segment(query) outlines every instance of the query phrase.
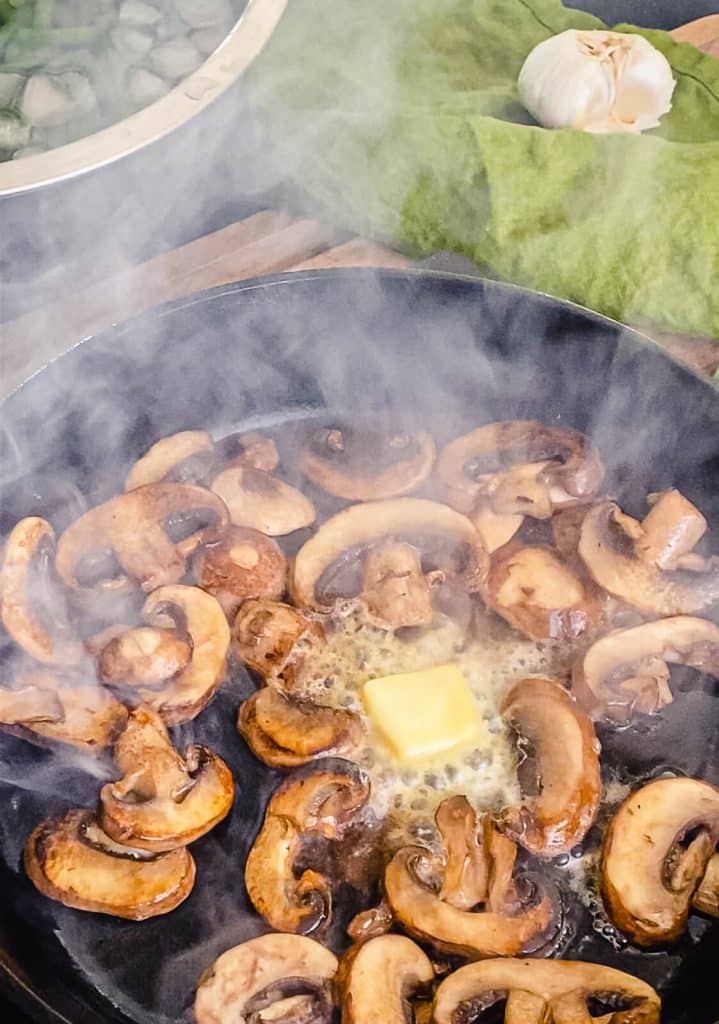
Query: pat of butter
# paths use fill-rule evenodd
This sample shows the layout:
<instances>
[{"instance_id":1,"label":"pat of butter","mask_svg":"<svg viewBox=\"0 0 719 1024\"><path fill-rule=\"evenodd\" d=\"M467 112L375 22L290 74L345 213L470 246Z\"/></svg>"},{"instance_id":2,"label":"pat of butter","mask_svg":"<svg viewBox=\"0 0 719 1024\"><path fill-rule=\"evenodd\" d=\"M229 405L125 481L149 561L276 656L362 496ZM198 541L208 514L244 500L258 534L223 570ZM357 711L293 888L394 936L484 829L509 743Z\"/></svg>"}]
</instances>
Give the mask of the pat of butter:
<instances>
[{"instance_id":1,"label":"pat of butter","mask_svg":"<svg viewBox=\"0 0 719 1024\"><path fill-rule=\"evenodd\" d=\"M482 727L477 704L462 672L457 664L449 664L436 667L372 679L365 684L363 690L364 703L374 725L397 757L407 761L426 760L458 747L476 744L482 736Z\"/></svg>"}]
</instances>

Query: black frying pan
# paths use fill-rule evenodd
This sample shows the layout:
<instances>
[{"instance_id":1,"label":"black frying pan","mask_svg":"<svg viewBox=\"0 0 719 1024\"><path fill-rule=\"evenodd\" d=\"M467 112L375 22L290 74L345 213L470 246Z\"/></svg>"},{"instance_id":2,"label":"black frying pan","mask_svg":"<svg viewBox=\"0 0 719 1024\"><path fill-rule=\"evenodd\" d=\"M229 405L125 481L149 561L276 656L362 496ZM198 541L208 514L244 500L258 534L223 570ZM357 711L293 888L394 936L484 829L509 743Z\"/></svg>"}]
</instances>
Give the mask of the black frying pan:
<instances>
[{"instance_id":1,"label":"black frying pan","mask_svg":"<svg viewBox=\"0 0 719 1024\"><path fill-rule=\"evenodd\" d=\"M128 466L154 439L182 428L205 427L219 434L250 424L279 432L280 446L289 444L302 422L326 409L390 419L398 412L432 430L439 444L477 424L497 418L533 418L586 430L600 447L609 471L609 485L629 510L640 513L645 493L675 484L702 508L715 528L719 525L719 403L714 389L638 335L579 308L513 287L446 275L349 270L282 276L208 292L149 314L78 347L36 376L2 404L2 531L27 513L49 514L58 530L88 503L94 504L117 489ZM194 846L199 881L189 901L167 917L137 925L66 909L37 895L19 868L23 840L39 819L57 808L94 804L99 782L82 765L7 737L0 737L0 979L39 1021L156 1024L187 1021L196 979L221 951L262 929L248 908L242 880L243 862L277 778L249 755L232 726L236 707L254 686L245 673L236 670L213 705L191 726L178 730L180 743L194 737L218 750L231 766L237 782L237 802L228 821ZM666 1000L666 1024L710 1024L719 1017L716 971L719 931L708 919L693 917L685 939L662 953L614 950L579 905L570 909L567 955L600 960L638 974L660 987ZM719 782L719 708L709 679L690 673L677 700L643 731L603 735L605 771L641 780L668 768Z\"/></svg>"}]
</instances>

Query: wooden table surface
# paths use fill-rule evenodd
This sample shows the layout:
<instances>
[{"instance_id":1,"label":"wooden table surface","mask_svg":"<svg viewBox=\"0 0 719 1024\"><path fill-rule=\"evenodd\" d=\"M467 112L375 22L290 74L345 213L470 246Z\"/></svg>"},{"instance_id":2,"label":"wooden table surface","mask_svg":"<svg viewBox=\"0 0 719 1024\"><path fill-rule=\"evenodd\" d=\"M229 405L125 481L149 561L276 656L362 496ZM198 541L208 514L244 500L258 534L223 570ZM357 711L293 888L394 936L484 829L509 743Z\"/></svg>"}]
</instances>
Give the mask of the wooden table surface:
<instances>
[{"instance_id":1,"label":"wooden table surface","mask_svg":"<svg viewBox=\"0 0 719 1024\"><path fill-rule=\"evenodd\" d=\"M293 218L281 211L266 210L228 226L98 284L77 292L69 301L58 302L7 323L1 329L3 390L10 390L50 360L79 341L148 309L199 290L272 273L328 267L374 266L380 268L409 268L417 264L384 246L362 239L341 240L332 229L312 220ZM658 343L700 372L713 375L719 366L719 340L651 332ZM719 14L696 20L674 31L675 38L693 44L719 57Z\"/></svg>"}]
</instances>

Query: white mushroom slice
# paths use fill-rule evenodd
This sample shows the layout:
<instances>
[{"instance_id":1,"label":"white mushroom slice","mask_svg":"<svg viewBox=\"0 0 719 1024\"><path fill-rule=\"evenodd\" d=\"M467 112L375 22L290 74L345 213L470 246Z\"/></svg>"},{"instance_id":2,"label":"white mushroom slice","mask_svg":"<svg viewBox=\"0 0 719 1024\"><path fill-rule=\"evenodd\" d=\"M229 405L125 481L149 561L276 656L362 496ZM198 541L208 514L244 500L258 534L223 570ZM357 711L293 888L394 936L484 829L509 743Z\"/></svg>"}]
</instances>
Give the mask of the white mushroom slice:
<instances>
[{"instance_id":1,"label":"white mushroom slice","mask_svg":"<svg viewBox=\"0 0 719 1024\"><path fill-rule=\"evenodd\" d=\"M619 808L605 834L602 853L601 872L602 893L613 922L638 945L648 947L676 940L685 929L691 904L719 840L719 790L703 781L682 777L656 780L631 794Z\"/></svg>"},{"instance_id":2,"label":"white mushroom slice","mask_svg":"<svg viewBox=\"0 0 719 1024\"><path fill-rule=\"evenodd\" d=\"M179 628L191 637L191 659L182 671L169 679L166 686L159 689L139 686L136 690L138 697L159 713L166 725L174 725L194 719L213 698L225 675L226 660L230 639L230 631L224 612L215 598L198 588L178 584L157 589L147 599L143 608L143 617L148 624L161 628Z\"/></svg>"},{"instance_id":3,"label":"white mushroom slice","mask_svg":"<svg viewBox=\"0 0 719 1024\"><path fill-rule=\"evenodd\" d=\"M311 501L297 489L266 472L242 466L233 466L218 475L212 482L212 489L228 507L233 524L252 528L270 536L282 536L311 525L317 515Z\"/></svg>"},{"instance_id":4,"label":"white mushroom slice","mask_svg":"<svg viewBox=\"0 0 719 1024\"><path fill-rule=\"evenodd\" d=\"M181 849L155 856L113 843L95 823L91 811L77 810L41 823L31 834L25 847L24 862L26 872L33 883L43 894L72 908L138 921L168 913L185 900L192 890L195 879L195 864L188 851Z\"/></svg>"},{"instance_id":5,"label":"white mushroom slice","mask_svg":"<svg viewBox=\"0 0 719 1024\"><path fill-rule=\"evenodd\" d=\"M676 616L609 633L592 645L574 667L572 688L576 697L596 720L604 717L625 723L633 711L653 714L674 700L669 685L669 664L683 664L719 678L719 627L704 619L687 616Z\"/></svg>"},{"instance_id":6,"label":"white mushroom slice","mask_svg":"<svg viewBox=\"0 0 719 1024\"><path fill-rule=\"evenodd\" d=\"M32 656L41 662L56 664L73 664L80 660L83 652L80 642L71 634L63 599L59 593L59 585L53 586L53 562L55 554L55 534L49 523L40 517L29 517L20 521L12 530L6 542L0 580L0 615L5 628L12 639Z\"/></svg>"},{"instance_id":7,"label":"white mushroom slice","mask_svg":"<svg viewBox=\"0 0 719 1024\"><path fill-rule=\"evenodd\" d=\"M344 1024L374 1024L380 1020L385 1024L406 1024L409 1000L422 989L428 987L434 978L434 969L427 955L410 939L400 935L383 935L372 939L349 951L343 959L339 972Z\"/></svg>"},{"instance_id":8,"label":"white mushroom slice","mask_svg":"<svg viewBox=\"0 0 719 1024\"><path fill-rule=\"evenodd\" d=\"M598 964L557 960L522 960L492 959L462 967L441 982L435 995L432 1021L436 1024L454 1024L471 1020L505 999L504 1024L585 1024L594 1021L611 1024L659 1024L661 1005L660 997L648 984L624 972ZM595 996L607 1006L607 1013L597 1018L587 1004Z\"/></svg>"},{"instance_id":9,"label":"white mushroom slice","mask_svg":"<svg viewBox=\"0 0 719 1024\"><path fill-rule=\"evenodd\" d=\"M524 515L497 514L487 507L480 506L468 516L482 537L488 552L492 554L500 548L511 541L524 522Z\"/></svg>"},{"instance_id":10,"label":"white mushroom slice","mask_svg":"<svg viewBox=\"0 0 719 1024\"><path fill-rule=\"evenodd\" d=\"M134 464L125 481L125 490L129 491L147 484L163 481L180 463L200 453L213 453L214 443L211 435L203 431L184 431L173 435L160 439Z\"/></svg>"},{"instance_id":11,"label":"white mushroom slice","mask_svg":"<svg viewBox=\"0 0 719 1024\"><path fill-rule=\"evenodd\" d=\"M103 785L100 795L100 825L111 838L120 843L155 852L164 852L188 845L215 827L230 812L234 791L232 775L223 760L208 748L194 745L188 748L183 758L177 753L160 718L148 708L141 707L132 712L125 730L115 744L114 758L122 777L119 781Z\"/></svg>"},{"instance_id":12,"label":"white mushroom slice","mask_svg":"<svg viewBox=\"0 0 719 1024\"><path fill-rule=\"evenodd\" d=\"M332 602L322 592L322 578L329 570L354 558L358 563L364 553L373 546L391 540L405 542L413 547L432 565L424 570L427 574L438 571L444 579L455 580L467 593L476 593L486 578L488 563L488 555L478 531L467 518L445 505L423 499L398 498L387 501L368 502L348 507L325 522L311 539L305 543L296 556L291 579L291 591L297 604L320 610Z\"/></svg>"},{"instance_id":13,"label":"white mushroom slice","mask_svg":"<svg viewBox=\"0 0 719 1024\"><path fill-rule=\"evenodd\" d=\"M642 522L642 535L634 544L639 557L663 570L674 569L678 567L683 557L692 552L707 530L707 522L702 513L675 488L662 493L650 495L648 499L651 510Z\"/></svg>"},{"instance_id":14,"label":"white mushroom slice","mask_svg":"<svg viewBox=\"0 0 719 1024\"><path fill-rule=\"evenodd\" d=\"M312 939L302 936L279 934L269 934L245 942L223 953L202 976L196 993L194 1014L197 1024L225 1024L252 1020L275 1021L279 1024L305 1021L315 1024L330 1024L333 1006L332 985L339 964L334 954ZM300 999L302 1012L296 1017L282 1013L284 1004L295 998Z\"/></svg>"}]
</instances>

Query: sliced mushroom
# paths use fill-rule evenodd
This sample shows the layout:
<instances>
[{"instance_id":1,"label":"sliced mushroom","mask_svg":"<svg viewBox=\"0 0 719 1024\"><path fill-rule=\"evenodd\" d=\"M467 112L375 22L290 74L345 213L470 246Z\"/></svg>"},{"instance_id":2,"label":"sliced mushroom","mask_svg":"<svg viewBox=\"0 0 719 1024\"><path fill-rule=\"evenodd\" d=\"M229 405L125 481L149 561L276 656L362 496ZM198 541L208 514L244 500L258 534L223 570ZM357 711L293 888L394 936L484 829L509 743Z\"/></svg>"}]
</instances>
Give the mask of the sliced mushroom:
<instances>
[{"instance_id":1,"label":"sliced mushroom","mask_svg":"<svg viewBox=\"0 0 719 1024\"><path fill-rule=\"evenodd\" d=\"M642 524L621 512L617 504L607 501L599 504L589 511L582 524L579 553L591 576L604 590L648 615L667 616L697 614L719 600L719 558L705 559L685 554L676 568L662 569L658 562L645 560L646 549L642 549L646 535Z\"/></svg>"},{"instance_id":2,"label":"sliced mushroom","mask_svg":"<svg viewBox=\"0 0 719 1024\"><path fill-rule=\"evenodd\" d=\"M663 570L674 569L678 567L685 556L692 552L707 530L707 522L701 512L676 489L648 496L650 511L642 523L642 535L637 541L635 547L639 557Z\"/></svg>"},{"instance_id":3,"label":"sliced mushroom","mask_svg":"<svg viewBox=\"0 0 719 1024\"><path fill-rule=\"evenodd\" d=\"M139 921L169 913L187 898L195 882L195 864L188 851L182 848L158 856L117 844L103 833L88 810L73 810L62 817L49 819L36 827L27 841L24 858L25 869L32 882L46 896L74 908Z\"/></svg>"},{"instance_id":4,"label":"sliced mushroom","mask_svg":"<svg viewBox=\"0 0 719 1024\"><path fill-rule=\"evenodd\" d=\"M719 854L714 854L709 861L703 877L693 896L692 905L694 909L714 917L719 917Z\"/></svg>"},{"instance_id":5,"label":"sliced mushroom","mask_svg":"<svg viewBox=\"0 0 719 1024\"><path fill-rule=\"evenodd\" d=\"M178 582L185 574L187 557L200 545L217 538L228 523L228 511L217 496L204 488L184 484L156 483L139 487L90 510L68 527L58 542L56 568L62 580L78 598L95 601L97 596L128 593L138 584L147 592L161 585Z\"/></svg>"},{"instance_id":6,"label":"sliced mushroom","mask_svg":"<svg viewBox=\"0 0 719 1024\"><path fill-rule=\"evenodd\" d=\"M127 709L111 694L95 683L86 681L82 676L60 676L51 670L40 670L17 677L10 688L0 687L0 730L39 744L62 743L92 752L101 750L111 745L124 728L128 714Z\"/></svg>"},{"instance_id":7,"label":"sliced mushroom","mask_svg":"<svg viewBox=\"0 0 719 1024\"><path fill-rule=\"evenodd\" d=\"M468 519L447 506L422 499L399 498L388 501L369 502L348 507L325 522L297 554L293 569L290 589L298 605L322 610L331 608L339 597L357 597L368 585L363 579L370 550L393 542L389 550L395 562L399 556L405 566L409 564L407 546L414 548L418 554L425 583L434 587L446 582L469 594L477 593L486 579L488 567L488 554L479 534ZM380 604L381 608L394 588L401 592L403 584L395 582L390 571ZM411 573L412 595L416 602L421 589L415 573ZM377 595L377 574L369 579L370 594ZM369 557L369 571L377 561ZM401 617L398 609L393 618Z\"/></svg>"},{"instance_id":8,"label":"sliced mushroom","mask_svg":"<svg viewBox=\"0 0 719 1024\"><path fill-rule=\"evenodd\" d=\"M719 627L704 619L687 616L678 616L647 623L627 629L613 631L593 644L574 666L572 692L594 719L604 718L625 723L634 711L652 715L673 701L670 685L670 664L683 664L719 678Z\"/></svg>"},{"instance_id":9,"label":"sliced mushroom","mask_svg":"<svg viewBox=\"0 0 719 1024\"><path fill-rule=\"evenodd\" d=\"M639 946L648 947L673 941L684 932L691 904L719 840L719 790L703 781L683 777L654 780L629 796L616 813L605 834L602 853L601 872L602 893L613 922Z\"/></svg>"},{"instance_id":10,"label":"sliced mushroom","mask_svg":"<svg viewBox=\"0 0 719 1024\"><path fill-rule=\"evenodd\" d=\"M320 838L330 841L338 840L363 810L369 797L369 787L366 779L351 762L334 760L315 763L311 772L294 776L281 785L270 800L263 824L246 861L245 880L249 897L254 908L278 931L307 933L328 925L332 912L332 895L330 882L319 870L306 868L297 876L295 866L308 838Z\"/></svg>"},{"instance_id":11,"label":"sliced mushroom","mask_svg":"<svg viewBox=\"0 0 719 1024\"><path fill-rule=\"evenodd\" d=\"M347 928L347 933L353 943L358 945L389 932L393 924L393 915L388 905L383 900L379 905L358 913L351 920Z\"/></svg>"},{"instance_id":12,"label":"sliced mushroom","mask_svg":"<svg viewBox=\"0 0 719 1024\"><path fill-rule=\"evenodd\" d=\"M434 616L434 610L432 605L430 584L423 573L420 552L409 544L392 541L388 541L371 548L367 553L364 564L364 584L363 595L369 611L393 627L413 627L430 625Z\"/></svg>"},{"instance_id":13,"label":"sliced mushroom","mask_svg":"<svg viewBox=\"0 0 719 1024\"><path fill-rule=\"evenodd\" d=\"M175 482L194 482L198 477L194 474L190 474L190 480L183 480L183 467L196 466L207 467L214 454L214 443L211 435L204 431L183 431L159 440L134 464L125 481L125 490L130 491L140 486L163 481L172 476Z\"/></svg>"},{"instance_id":14,"label":"sliced mushroom","mask_svg":"<svg viewBox=\"0 0 719 1024\"><path fill-rule=\"evenodd\" d=\"M658 994L646 983L617 969L591 963L556 960L519 960L493 959L464 966L443 980L436 991L433 1007L433 1024L456 1024L471 1020L500 1002L505 1001L504 1024L587 1024L596 1020L608 1024L660 1024L661 1002ZM606 1009L599 1018L590 1006L591 1000L598 1000Z\"/></svg>"},{"instance_id":15,"label":"sliced mushroom","mask_svg":"<svg viewBox=\"0 0 719 1024\"><path fill-rule=\"evenodd\" d=\"M340 755L345 756L356 750L363 737L362 723L358 715L346 710L320 706L308 701L292 701L271 687L265 687L242 704L238 718L238 730L258 758L271 767L282 769L297 768L321 756Z\"/></svg>"},{"instance_id":16,"label":"sliced mushroom","mask_svg":"<svg viewBox=\"0 0 719 1024\"><path fill-rule=\"evenodd\" d=\"M508 907L502 912L483 910L463 911L440 897L443 862L424 847L405 847L397 852L386 868L384 881L386 895L395 917L410 934L448 954L469 957L516 956L551 930L554 920L552 900L544 893L527 906Z\"/></svg>"},{"instance_id":17,"label":"sliced mushroom","mask_svg":"<svg viewBox=\"0 0 719 1024\"><path fill-rule=\"evenodd\" d=\"M55 664L76 664L82 657L82 646L72 634L67 617L64 598L60 593L59 582L54 578L55 534L48 521L38 517L29 517L22 520L13 528L6 542L0 580L0 616L7 632L17 644L40 662Z\"/></svg>"},{"instance_id":18,"label":"sliced mushroom","mask_svg":"<svg viewBox=\"0 0 719 1024\"><path fill-rule=\"evenodd\" d=\"M227 506L233 524L254 529L269 536L283 536L311 525L317 515L311 501L297 489L266 472L241 466L235 466L222 471L212 482L212 489Z\"/></svg>"},{"instance_id":19,"label":"sliced mushroom","mask_svg":"<svg viewBox=\"0 0 719 1024\"><path fill-rule=\"evenodd\" d=\"M223 536L220 540L199 550L193 558L193 571L199 585L218 600L230 621L234 618L241 604L248 599L280 598L286 586L287 561L278 544L272 539L256 530L233 526Z\"/></svg>"},{"instance_id":20,"label":"sliced mushroom","mask_svg":"<svg viewBox=\"0 0 719 1024\"><path fill-rule=\"evenodd\" d=\"M215 598L198 588L178 584L157 589L145 601L142 614L146 622L155 629L169 630L189 636L191 645L191 658L185 668L173 675L159 688L157 684L155 671L139 685L130 680L135 696L160 714L166 725L174 725L194 719L213 698L225 675L226 658L230 640L230 631L224 613Z\"/></svg>"},{"instance_id":21,"label":"sliced mushroom","mask_svg":"<svg viewBox=\"0 0 719 1024\"><path fill-rule=\"evenodd\" d=\"M222 759L206 747L194 745L188 748L183 759L174 748L162 720L150 709L141 707L132 712L125 730L115 744L114 758L122 777L119 781L103 786L100 795L100 825L115 842L154 852L163 852L187 845L208 832L227 816L231 808L234 792L232 774Z\"/></svg>"},{"instance_id":22,"label":"sliced mushroom","mask_svg":"<svg viewBox=\"0 0 719 1024\"><path fill-rule=\"evenodd\" d=\"M601 604L592 586L584 581L549 547L509 544L493 556L485 593L486 604L519 631L533 639L560 642L575 640L600 620L602 613Z\"/></svg>"},{"instance_id":23,"label":"sliced mushroom","mask_svg":"<svg viewBox=\"0 0 719 1024\"><path fill-rule=\"evenodd\" d=\"M502 515L492 512L489 508L481 506L469 513L468 517L480 534L490 555L511 541L524 522L524 517L520 515Z\"/></svg>"},{"instance_id":24,"label":"sliced mushroom","mask_svg":"<svg viewBox=\"0 0 719 1024\"><path fill-rule=\"evenodd\" d=\"M381 935L349 950L340 963L338 982L342 1005L342 1024L402 1024L413 1018L409 1001L430 985L434 978L433 966L426 954L409 938L399 935Z\"/></svg>"},{"instance_id":25,"label":"sliced mushroom","mask_svg":"<svg viewBox=\"0 0 719 1024\"><path fill-rule=\"evenodd\" d=\"M235 619L232 630L232 650L234 657L261 675L265 681L291 695L301 695L303 670L309 658L325 644L325 634L319 623L307 617L290 605L268 600L249 600L242 606Z\"/></svg>"},{"instance_id":26,"label":"sliced mushroom","mask_svg":"<svg viewBox=\"0 0 719 1024\"><path fill-rule=\"evenodd\" d=\"M435 816L435 821L445 849L445 866L440 898L460 910L470 910L482 903L488 911L501 913L512 894L512 878L516 857L516 849L513 842L498 832L487 814L480 819L464 795L445 799L440 805Z\"/></svg>"},{"instance_id":27,"label":"sliced mushroom","mask_svg":"<svg viewBox=\"0 0 719 1024\"><path fill-rule=\"evenodd\" d=\"M331 494L350 501L362 501L392 498L407 494L416 489L427 479L434 463L436 452L434 442L427 432L419 432L415 435L404 433L387 434L378 430L353 427L346 423L316 428L302 449L299 461L301 469L313 482Z\"/></svg>"},{"instance_id":28,"label":"sliced mushroom","mask_svg":"<svg viewBox=\"0 0 719 1024\"><path fill-rule=\"evenodd\" d=\"M220 1024L271 1021L275 1024L330 1024L333 1010L333 981L339 965L334 954L314 940L303 936L280 934L267 934L243 943L227 951L216 960L200 979L194 1005L194 1014L197 1024Z\"/></svg>"},{"instance_id":29,"label":"sliced mushroom","mask_svg":"<svg viewBox=\"0 0 719 1024\"><path fill-rule=\"evenodd\" d=\"M590 448L582 434L570 429L546 426L534 421L503 421L487 425L457 439L442 449L437 464L437 473L446 490L448 503L463 513L469 513L482 506L500 515L529 515L536 518L548 518L554 509L568 506L595 494L603 478L604 472L596 450Z\"/></svg>"},{"instance_id":30,"label":"sliced mushroom","mask_svg":"<svg viewBox=\"0 0 719 1024\"><path fill-rule=\"evenodd\" d=\"M192 656L192 641L189 635L178 630L146 627L126 628L103 646L98 655L98 674L101 681L107 685L133 686L138 685L150 688L161 687L186 668Z\"/></svg>"},{"instance_id":31,"label":"sliced mushroom","mask_svg":"<svg viewBox=\"0 0 719 1024\"><path fill-rule=\"evenodd\" d=\"M522 804L505 812L501 827L513 839L539 857L552 858L569 851L582 840L595 820L601 796L599 745L591 720L559 683L542 678L526 678L516 685L503 702L503 717L518 735L527 760L519 771L523 794Z\"/></svg>"}]
</instances>

